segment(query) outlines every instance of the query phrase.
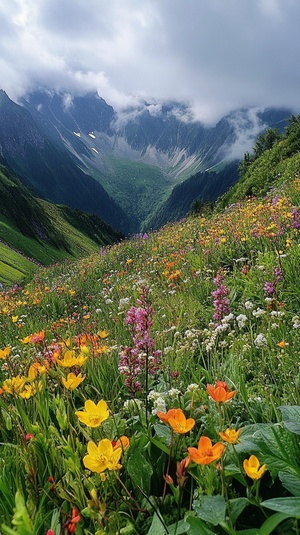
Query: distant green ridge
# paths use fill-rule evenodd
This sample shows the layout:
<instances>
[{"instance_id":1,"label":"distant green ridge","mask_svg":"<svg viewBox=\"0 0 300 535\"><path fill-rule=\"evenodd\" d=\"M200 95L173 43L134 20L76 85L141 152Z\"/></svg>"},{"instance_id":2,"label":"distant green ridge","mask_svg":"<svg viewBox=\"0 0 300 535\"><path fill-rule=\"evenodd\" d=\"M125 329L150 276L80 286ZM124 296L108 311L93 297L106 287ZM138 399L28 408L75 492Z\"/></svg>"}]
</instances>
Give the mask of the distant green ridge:
<instances>
[{"instance_id":1,"label":"distant green ridge","mask_svg":"<svg viewBox=\"0 0 300 535\"><path fill-rule=\"evenodd\" d=\"M67 259L75 259L85 256L95 251L101 246L109 245L121 239L122 235L96 216L62 205L57 205L35 197L4 164L0 162L0 283L5 286L18 282L32 275L36 268L36 264L47 265Z\"/></svg>"}]
</instances>

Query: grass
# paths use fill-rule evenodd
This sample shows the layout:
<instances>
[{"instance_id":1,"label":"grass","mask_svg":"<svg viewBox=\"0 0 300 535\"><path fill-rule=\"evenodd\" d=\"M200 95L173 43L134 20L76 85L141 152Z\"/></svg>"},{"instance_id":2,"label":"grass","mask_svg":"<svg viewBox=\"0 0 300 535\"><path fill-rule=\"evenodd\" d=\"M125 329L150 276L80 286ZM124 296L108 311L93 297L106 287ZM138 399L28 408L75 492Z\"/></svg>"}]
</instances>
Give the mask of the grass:
<instances>
[{"instance_id":1,"label":"grass","mask_svg":"<svg viewBox=\"0 0 300 535\"><path fill-rule=\"evenodd\" d=\"M300 451L299 446L300 393L299 352L300 323L299 306L300 215L299 210L300 182L296 176L275 188L266 197L246 199L218 213L191 217L146 236L111 245L80 260L37 269L32 282L0 293L0 503L1 533L65 535L69 533L124 535L235 534L299 534ZM80 247L80 235L73 232L74 242Z\"/></svg>"}]
</instances>

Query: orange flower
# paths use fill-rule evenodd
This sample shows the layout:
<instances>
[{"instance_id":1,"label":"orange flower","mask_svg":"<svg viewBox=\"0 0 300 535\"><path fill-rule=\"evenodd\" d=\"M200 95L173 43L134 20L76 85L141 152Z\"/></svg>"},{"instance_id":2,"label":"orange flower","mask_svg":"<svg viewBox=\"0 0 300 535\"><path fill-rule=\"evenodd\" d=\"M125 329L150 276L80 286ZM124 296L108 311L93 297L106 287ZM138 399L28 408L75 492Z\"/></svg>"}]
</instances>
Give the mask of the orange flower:
<instances>
[{"instance_id":1,"label":"orange flower","mask_svg":"<svg viewBox=\"0 0 300 535\"><path fill-rule=\"evenodd\" d=\"M207 436L202 436L199 441L198 448L190 447L188 449L189 456L192 461L198 464L202 465L206 465L211 463L220 458L225 448L223 444L218 442L213 446L211 440Z\"/></svg>"},{"instance_id":2,"label":"orange flower","mask_svg":"<svg viewBox=\"0 0 300 535\"><path fill-rule=\"evenodd\" d=\"M247 476L254 480L258 480L262 477L266 470L266 464L263 464L261 467L258 459L255 455L251 455L249 459L245 459L243 463L243 466Z\"/></svg>"},{"instance_id":3,"label":"orange flower","mask_svg":"<svg viewBox=\"0 0 300 535\"><path fill-rule=\"evenodd\" d=\"M169 409L167 413L164 413L160 411L157 412L157 417L158 415L159 419L165 423L168 423L170 417L174 417L176 410L177 409Z\"/></svg>"},{"instance_id":4,"label":"orange flower","mask_svg":"<svg viewBox=\"0 0 300 535\"><path fill-rule=\"evenodd\" d=\"M116 441L112 441L113 450L115 451L116 449L121 448L123 452L124 451L129 447L130 443L129 438L123 435Z\"/></svg>"},{"instance_id":5,"label":"orange flower","mask_svg":"<svg viewBox=\"0 0 300 535\"><path fill-rule=\"evenodd\" d=\"M209 384L207 384L207 391L210 397L215 401L220 403L224 403L230 400L236 394L236 390L230 392L225 382L221 381L217 381L215 385L216 386L213 386Z\"/></svg>"},{"instance_id":6,"label":"orange flower","mask_svg":"<svg viewBox=\"0 0 300 535\"><path fill-rule=\"evenodd\" d=\"M220 436L222 440L230 444L236 444L238 441L239 435L241 431L241 429L235 430L231 428L227 428L224 432L219 432L219 436Z\"/></svg>"},{"instance_id":7,"label":"orange flower","mask_svg":"<svg viewBox=\"0 0 300 535\"><path fill-rule=\"evenodd\" d=\"M180 409L175 409L173 414L169 417L168 422L169 424L176 433L180 434L184 434L188 432L193 428L195 424L195 419L191 418L186 419L186 418L182 410L179 408Z\"/></svg>"}]
</instances>

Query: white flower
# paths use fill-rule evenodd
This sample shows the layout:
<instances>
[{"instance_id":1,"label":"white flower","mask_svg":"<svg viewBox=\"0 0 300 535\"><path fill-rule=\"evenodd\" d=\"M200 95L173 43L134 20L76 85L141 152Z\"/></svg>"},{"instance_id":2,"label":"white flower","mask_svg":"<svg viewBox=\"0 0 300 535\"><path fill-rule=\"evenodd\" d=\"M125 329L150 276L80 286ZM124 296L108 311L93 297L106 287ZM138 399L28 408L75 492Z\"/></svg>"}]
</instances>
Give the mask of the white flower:
<instances>
[{"instance_id":1,"label":"white flower","mask_svg":"<svg viewBox=\"0 0 300 535\"><path fill-rule=\"evenodd\" d=\"M199 385L195 383L191 383L193 384L188 385L186 391L187 392L189 392L193 393L199 391Z\"/></svg>"},{"instance_id":2,"label":"white flower","mask_svg":"<svg viewBox=\"0 0 300 535\"><path fill-rule=\"evenodd\" d=\"M234 316L231 312L229 315L225 316L224 317L221 321L223 323L227 323L235 318L234 317Z\"/></svg>"},{"instance_id":3,"label":"white flower","mask_svg":"<svg viewBox=\"0 0 300 535\"><path fill-rule=\"evenodd\" d=\"M169 390L167 394L168 394L168 396L172 398L173 397L177 397L181 394L180 390L176 389L177 388L173 388Z\"/></svg>"},{"instance_id":4,"label":"white flower","mask_svg":"<svg viewBox=\"0 0 300 535\"><path fill-rule=\"evenodd\" d=\"M164 399L162 397L158 397L154 402L153 404L154 406L152 410L152 414L155 415L156 415L158 411L165 413L167 412L166 408L166 404Z\"/></svg>"},{"instance_id":5,"label":"white flower","mask_svg":"<svg viewBox=\"0 0 300 535\"><path fill-rule=\"evenodd\" d=\"M243 328L245 325L247 321L247 316L243 314L239 314L241 315L237 316L236 321L237 319L238 326L239 328Z\"/></svg>"},{"instance_id":6,"label":"white flower","mask_svg":"<svg viewBox=\"0 0 300 535\"><path fill-rule=\"evenodd\" d=\"M128 297L124 298L121 298L119 301L118 309L121 310L122 310L128 306L130 302L130 298Z\"/></svg>"},{"instance_id":7,"label":"white flower","mask_svg":"<svg viewBox=\"0 0 300 535\"><path fill-rule=\"evenodd\" d=\"M266 347L267 345L267 340L263 334L261 333L259 334L258 334L254 341L254 345L258 348L262 347Z\"/></svg>"},{"instance_id":8,"label":"white flower","mask_svg":"<svg viewBox=\"0 0 300 535\"><path fill-rule=\"evenodd\" d=\"M244 304L244 305L247 310L251 310L254 306L252 302L250 301L246 301Z\"/></svg>"},{"instance_id":9,"label":"white flower","mask_svg":"<svg viewBox=\"0 0 300 535\"><path fill-rule=\"evenodd\" d=\"M256 317L260 317L266 313L266 311L258 307L257 309L252 312L253 316Z\"/></svg>"},{"instance_id":10,"label":"white flower","mask_svg":"<svg viewBox=\"0 0 300 535\"><path fill-rule=\"evenodd\" d=\"M285 315L286 314L282 311L277 311L273 310L275 311L271 311L270 315L276 317L281 317Z\"/></svg>"}]
</instances>

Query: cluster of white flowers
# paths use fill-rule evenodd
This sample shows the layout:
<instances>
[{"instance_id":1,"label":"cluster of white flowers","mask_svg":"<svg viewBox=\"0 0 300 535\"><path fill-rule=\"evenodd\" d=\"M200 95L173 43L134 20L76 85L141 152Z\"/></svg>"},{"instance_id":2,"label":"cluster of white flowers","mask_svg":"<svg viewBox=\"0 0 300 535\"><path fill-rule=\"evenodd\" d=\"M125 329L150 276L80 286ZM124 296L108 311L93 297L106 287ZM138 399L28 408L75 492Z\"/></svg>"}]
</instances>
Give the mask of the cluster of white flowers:
<instances>
[{"instance_id":1,"label":"cluster of white flowers","mask_svg":"<svg viewBox=\"0 0 300 535\"><path fill-rule=\"evenodd\" d=\"M258 318L264 315L265 313L266 315L266 311L262 309L259 306L257 309L252 311L253 316L257 318Z\"/></svg>"},{"instance_id":2,"label":"cluster of white flowers","mask_svg":"<svg viewBox=\"0 0 300 535\"><path fill-rule=\"evenodd\" d=\"M256 348L260 348L268 346L267 345L267 340L265 336L261 333L259 334L258 334L254 340L254 344Z\"/></svg>"},{"instance_id":3,"label":"cluster of white flowers","mask_svg":"<svg viewBox=\"0 0 300 535\"><path fill-rule=\"evenodd\" d=\"M252 310L254 308L254 304L250 301L247 301L244 303L244 307L248 310Z\"/></svg>"},{"instance_id":4,"label":"cluster of white flowers","mask_svg":"<svg viewBox=\"0 0 300 535\"><path fill-rule=\"evenodd\" d=\"M179 394L180 396L181 394L180 390L175 388L171 388L168 392L169 393L167 393L170 398L178 398Z\"/></svg>"},{"instance_id":5,"label":"cluster of white flowers","mask_svg":"<svg viewBox=\"0 0 300 535\"><path fill-rule=\"evenodd\" d=\"M195 383L191 383L193 384L188 385L186 389L186 392L189 393L194 393L199 391L200 389L199 385Z\"/></svg>"},{"instance_id":6,"label":"cluster of white flowers","mask_svg":"<svg viewBox=\"0 0 300 535\"><path fill-rule=\"evenodd\" d=\"M236 317L236 320L239 328L241 329L245 327L247 320L247 316L243 314L240 314L240 315Z\"/></svg>"},{"instance_id":7,"label":"cluster of white flowers","mask_svg":"<svg viewBox=\"0 0 300 535\"><path fill-rule=\"evenodd\" d=\"M130 298L128 297L124 298L121 298L119 301L118 310L121 311L128 307L130 302Z\"/></svg>"}]
</instances>

